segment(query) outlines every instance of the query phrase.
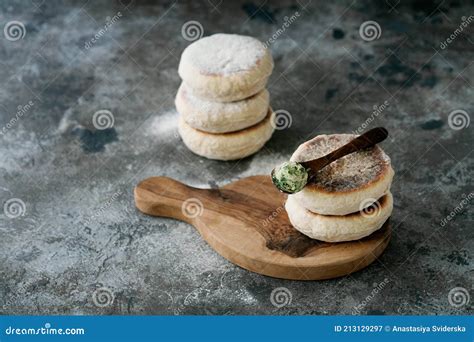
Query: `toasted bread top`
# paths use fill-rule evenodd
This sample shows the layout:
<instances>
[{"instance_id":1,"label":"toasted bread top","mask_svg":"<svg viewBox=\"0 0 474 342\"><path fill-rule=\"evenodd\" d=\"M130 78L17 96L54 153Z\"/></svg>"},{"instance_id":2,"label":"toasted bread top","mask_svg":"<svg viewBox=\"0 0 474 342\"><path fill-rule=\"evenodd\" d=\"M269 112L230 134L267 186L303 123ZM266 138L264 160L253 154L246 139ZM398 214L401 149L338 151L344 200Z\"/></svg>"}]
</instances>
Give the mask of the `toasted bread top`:
<instances>
[{"instance_id":1,"label":"toasted bread top","mask_svg":"<svg viewBox=\"0 0 474 342\"><path fill-rule=\"evenodd\" d=\"M305 188L310 191L321 191L334 193L356 191L377 182L390 173L391 167L390 159L378 145L369 149L356 152L341 158L320 170ZM330 135L320 135L300 145L290 159L299 162L307 161L321 157L333 151L357 137L357 135L349 134L334 134Z\"/></svg>"}]
</instances>

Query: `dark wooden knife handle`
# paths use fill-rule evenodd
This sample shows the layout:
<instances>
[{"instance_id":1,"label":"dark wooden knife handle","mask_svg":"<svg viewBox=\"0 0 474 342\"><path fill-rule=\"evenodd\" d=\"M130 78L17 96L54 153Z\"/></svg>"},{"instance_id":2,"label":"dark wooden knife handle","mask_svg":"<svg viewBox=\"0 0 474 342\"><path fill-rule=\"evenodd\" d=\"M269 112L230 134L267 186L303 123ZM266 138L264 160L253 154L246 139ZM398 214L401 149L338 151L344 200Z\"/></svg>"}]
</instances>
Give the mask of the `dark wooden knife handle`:
<instances>
[{"instance_id":1,"label":"dark wooden knife handle","mask_svg":"<svg viewBox=\"0 0 474 342\"><path fill-rule=\"evenodd\" d=\"M355 152L372 147L378 143L382 142L384 140L388 137L388 132L385 128L381 127L377 127L370 130L356 138L334 151L320 158L302 163L301 164L306 167L310 168L313 173L319 170L338 159Z\"/></svg>"}]
</instances>

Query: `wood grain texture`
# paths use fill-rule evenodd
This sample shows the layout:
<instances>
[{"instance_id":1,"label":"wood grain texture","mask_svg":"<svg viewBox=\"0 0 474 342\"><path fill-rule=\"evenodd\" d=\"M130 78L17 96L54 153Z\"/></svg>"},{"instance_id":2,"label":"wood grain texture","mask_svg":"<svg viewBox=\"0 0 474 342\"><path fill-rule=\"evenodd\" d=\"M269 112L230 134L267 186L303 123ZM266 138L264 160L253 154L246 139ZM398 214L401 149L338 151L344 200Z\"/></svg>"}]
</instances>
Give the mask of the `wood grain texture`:
<instances>
[{"instance_id":1,"label":"wood grain texture","mask_svg":"<svg viewBox=\"0 0 474 342\"><path fill-rule=\"evenodd\" d=\"M269 276L288 279L307 280L327 279L346 275L365 267L375 260L387 246L390 239L390 225L387 221L382 229L361 240L341 243L328 243L310 239L293 228L284 209L285 195L278 191L273 185L269 176L252 176L229 184L217 189L199 189L187 186L170 178L164 177L153 177L144 180L137 185L134 192L136 205L139 210L148 215L174 218L192 224L213 249L230 261L248 270Z\"/></svg>"}]
</instances>

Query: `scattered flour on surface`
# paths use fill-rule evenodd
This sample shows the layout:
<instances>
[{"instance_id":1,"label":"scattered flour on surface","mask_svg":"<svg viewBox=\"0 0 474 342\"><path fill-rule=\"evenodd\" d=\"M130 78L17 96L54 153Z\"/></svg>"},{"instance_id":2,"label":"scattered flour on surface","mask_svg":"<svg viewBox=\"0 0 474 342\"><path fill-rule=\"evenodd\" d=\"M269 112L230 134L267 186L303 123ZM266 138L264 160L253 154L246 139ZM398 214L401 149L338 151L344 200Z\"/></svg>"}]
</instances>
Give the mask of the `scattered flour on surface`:
<instances>
[{"instance_id":1,"label":"scattered flour on surface","mask_svg":"<svg viewBox=\"0 0 474 342\"><path fill-rule=\"evenodd\" d=\"M68 108L64 113L58 125L58 129L57 130L59 134L65 134L74 128L78 126L79 126L83 127L73 118L74 113L72 109Z\"/></svg>"},{"instance_id":2,"label":"scattered flour on surface","mask_svg":"<svg viewBox=\"0 0 474 342\"><path fill-rule=\"evenodd\" d=\"M173 136L178 137L178 115L177 110L173 109L165 112L166 113L156 115L150 119L150 123L146 131L146 135L151 135L156 137L161 138Z\"/></svg>"}]
</instances>

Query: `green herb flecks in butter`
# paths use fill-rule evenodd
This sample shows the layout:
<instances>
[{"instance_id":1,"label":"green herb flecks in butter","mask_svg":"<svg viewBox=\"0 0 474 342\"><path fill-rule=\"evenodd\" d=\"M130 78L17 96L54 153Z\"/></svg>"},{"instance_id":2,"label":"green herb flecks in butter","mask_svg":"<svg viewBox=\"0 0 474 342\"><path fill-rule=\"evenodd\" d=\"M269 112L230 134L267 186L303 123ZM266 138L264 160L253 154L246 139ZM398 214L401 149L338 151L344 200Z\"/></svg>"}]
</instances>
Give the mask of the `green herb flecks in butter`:
<instances>
[{"instance_id":1,"label":"green herb flecks in butter","mask_svg":"<svg viewBox=\"0 0 474 342\"><path fill-rule=\"evenodd\" d=\"M307 182L308 178L308 173L306 169L300 164L296 162L291 161L289 162L285 162L276 168L272 176L272 180L276 187L282 191L290 193L295 193L301 191L305 186Z\"/></svg>"}]
</instances>

